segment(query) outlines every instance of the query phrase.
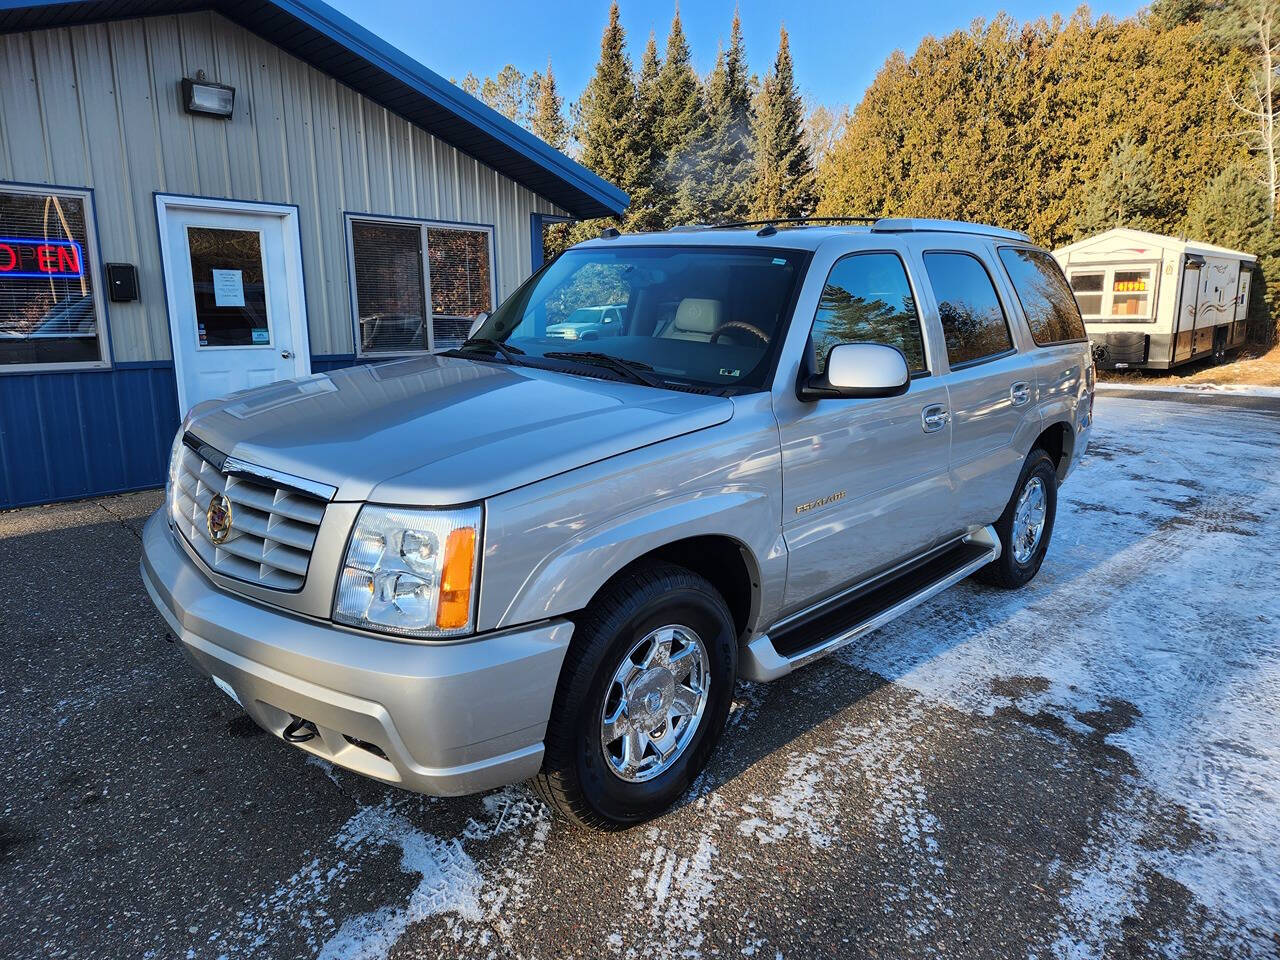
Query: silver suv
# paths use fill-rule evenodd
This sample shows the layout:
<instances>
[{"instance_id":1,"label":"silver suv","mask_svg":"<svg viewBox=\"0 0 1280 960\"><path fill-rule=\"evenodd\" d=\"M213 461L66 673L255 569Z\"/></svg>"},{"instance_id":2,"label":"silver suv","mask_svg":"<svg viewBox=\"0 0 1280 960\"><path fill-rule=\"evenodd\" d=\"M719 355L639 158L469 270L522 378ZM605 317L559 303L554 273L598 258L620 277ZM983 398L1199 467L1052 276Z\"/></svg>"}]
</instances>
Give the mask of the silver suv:
<instances>
[{"instance_id":1,"label":"silver suv","mask_svg":"<svg viewBox=\"0 0 1280 960\"><path fill-rule=\"evenodd\" d=\"M608 235L572 248L529 279L456 350L282 382L193 408L174 440L166 506L147 522L141 576L189 659L264 728L340 766L420 792L454 796L529 778L552 809L581 824L618 829L657 815L676 800L706 763L724 728L736 678L771 681L846 644L971 574L997 587L1021 587L1038 572L1052 533L1058 488L1086 449L1093 401L1093 369L1080 314L1056 261L1022 234L952 221L882 220L863 227L692 229L638 236ZM585 343L547 334L582 311L626 304L616 333Z\"/></svg>"}]
</instances>

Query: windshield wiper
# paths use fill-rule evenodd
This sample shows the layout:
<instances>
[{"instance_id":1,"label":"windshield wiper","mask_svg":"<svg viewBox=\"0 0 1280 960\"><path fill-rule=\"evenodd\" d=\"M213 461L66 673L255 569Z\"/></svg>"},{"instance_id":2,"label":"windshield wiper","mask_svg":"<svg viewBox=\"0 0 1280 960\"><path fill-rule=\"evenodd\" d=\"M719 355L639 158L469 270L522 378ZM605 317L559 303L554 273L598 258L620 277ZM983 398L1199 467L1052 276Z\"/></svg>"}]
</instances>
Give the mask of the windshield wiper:
<instances>
[{"instance_id":1,"label":"windshield wiper","mask_svg":"<svg viewBox=\"0 0 1280 960\"><path fill-rule=\"evenodd\" d=\"M647 372L654 369L651 365L638 361L624 359L600 352L551 351L542 355L546 358L564 360L607 368L621 375L635 383L653 387L663 387L662 381Z\"/></svg>"},{"instance_id":2,"label":"windshield wiper","mask_svg":"<svg viewBox=\"0 0 1280 960\"><path fill-rule=\"evenodd\" d=\"M491 348L494 352L502 355L506 360L514 365L521 365L522 361L517 358L526 354L522 349L509 345L504 342L490 338L476 337L478 338L469 338L459 347L449 352L464 352L473 351L477 348Z\"/></svg>"}]
</instances>

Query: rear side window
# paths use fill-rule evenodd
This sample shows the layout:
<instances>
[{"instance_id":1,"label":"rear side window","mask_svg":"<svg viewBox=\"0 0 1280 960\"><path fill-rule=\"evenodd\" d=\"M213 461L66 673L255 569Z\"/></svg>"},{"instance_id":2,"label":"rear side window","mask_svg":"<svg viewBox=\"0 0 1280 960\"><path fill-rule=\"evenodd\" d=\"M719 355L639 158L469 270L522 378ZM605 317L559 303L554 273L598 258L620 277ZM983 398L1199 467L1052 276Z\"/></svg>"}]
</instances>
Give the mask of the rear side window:
<instances>
[{"instance_id":1,"label":"rear side window","mask_svg":"<svg viewBox=\"0 0 1280 960\"><path fill-rule=\"evenodd\" d=\"M1040 346L1082 340L1087 336L1075 298L1056 261L1049 255L1041 251L1005 247L999 250L1000 257L1009 275L1026 317L1035 343Z\"/></svg>"},{"instance_id":2,"label":"rear side window","mask_svg":"<svg viewBox=\"0 0 1280 960\"><path fill-rule=\"evenodd\" d=\"M1008 352L1014 347L1006 318L989 274L983 264L974 256L966 253L934 252L924 254L925 266L939 309L950 365L954 368Z\"/></svg>"},{"instance_id":3,"label":"rear side window","mask_svg":"<svg viewBox=\"0 0 1280 960\"><path fill-rule=\"evenodd\" d=\"M900 259L893 253L866 253L847 256L834 265L821 295L811 333L812 369L819 374L824 373L830 348L843 343L870 342L890 345L902 350L912 373L924 373L926 368L920 321L905 269Z\"/></svg>"}]
</instances>

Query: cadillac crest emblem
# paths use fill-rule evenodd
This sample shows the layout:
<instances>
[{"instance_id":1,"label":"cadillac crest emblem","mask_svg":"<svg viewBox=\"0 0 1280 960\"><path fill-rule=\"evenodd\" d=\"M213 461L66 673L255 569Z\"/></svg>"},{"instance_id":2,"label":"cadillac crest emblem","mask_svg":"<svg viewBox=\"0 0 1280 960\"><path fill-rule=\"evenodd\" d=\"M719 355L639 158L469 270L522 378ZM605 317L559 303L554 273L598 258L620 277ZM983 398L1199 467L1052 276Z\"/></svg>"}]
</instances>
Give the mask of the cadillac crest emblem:
<instances>
[{"instance_id":1,"label":"cadillac crest emblem","mask_svg":"<svg viewBox=\"0 0 1280 960\"><path fill-rule=\"evenodd\" d=\"M206 513L206 526L210 541L215 545L220 545L228 539L232 526L232 508L230 502L221 494L215 494L212 498Z\"/></svg>"}]
</instances>

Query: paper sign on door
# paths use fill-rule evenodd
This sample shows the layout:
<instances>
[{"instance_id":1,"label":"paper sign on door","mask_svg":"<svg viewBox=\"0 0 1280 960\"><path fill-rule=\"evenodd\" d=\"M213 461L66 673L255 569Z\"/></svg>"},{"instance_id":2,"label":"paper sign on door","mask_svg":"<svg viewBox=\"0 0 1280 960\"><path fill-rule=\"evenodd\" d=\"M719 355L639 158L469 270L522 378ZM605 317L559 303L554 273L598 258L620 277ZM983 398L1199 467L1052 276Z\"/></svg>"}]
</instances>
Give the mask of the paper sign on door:
<instances>
[{"instance_id":1,"label":"paper sign on door","mask_svg":"<svg viewBox=\"0 0 1280 960\"><path fill-rule=\"evenodd\" d=\"M212 269L212 277L215 303L216 307L245 307L245 300L243 282L243 275L241 270L220 269Z\"/></svg>"}]
</instances>

